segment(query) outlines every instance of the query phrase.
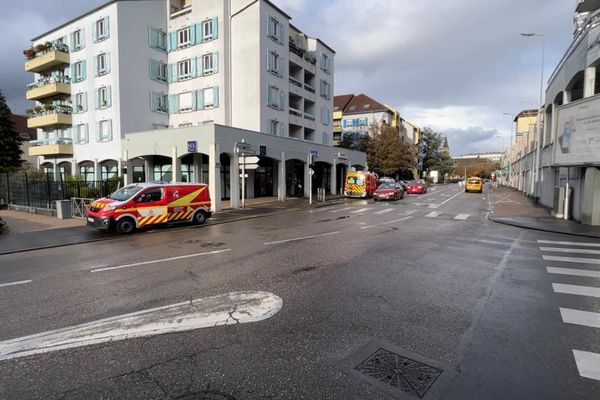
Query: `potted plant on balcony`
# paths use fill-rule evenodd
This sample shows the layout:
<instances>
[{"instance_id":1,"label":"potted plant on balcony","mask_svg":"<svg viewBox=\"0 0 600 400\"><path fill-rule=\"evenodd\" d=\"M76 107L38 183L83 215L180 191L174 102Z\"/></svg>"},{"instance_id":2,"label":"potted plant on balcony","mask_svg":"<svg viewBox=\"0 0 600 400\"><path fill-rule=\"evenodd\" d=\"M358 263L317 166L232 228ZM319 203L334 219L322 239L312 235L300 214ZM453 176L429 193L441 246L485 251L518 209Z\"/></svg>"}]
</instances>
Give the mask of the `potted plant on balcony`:
<instances>
[{"instance_id":1,"label":"potted plant on balcony","mask_svg":"<svg viewBox=\"0 0 600 400\"><path fill-rule=\"evenodd\" d=\"M33 109L35 113L35 114L39 114L43 111L43 107L38 105L33 108Z\"/></svg>"},{"instance_id":2,"label":"potted plant on balcony","mask_svg":"<svg viewBox=\"0 0 600 400\"><path fill-rule=\"evenodd\" d=\"M77 110L78 112L82 112L83 110L83 106L82 104L78 104L77 106Z\"/></svg>"},{"instance_id":3,"label":"potted plant on balcony","mask_svg":"<svg viewBox=\"0 0 600 400\"><path fill-rule=\"evenodd\" d=\"M25 112L28 116L32 116L34 114L34 110L31 108L29 108L25 110Z\"/></svg>"},{"instance_id":4,"label":"potted plant on balcony","mask_svg":"<svg viewBox=\"0 0 600 400\"><path fill-rule=\"evenodd\" d=\"M46 45L44 44L39 44L35 46L34 49L37 52L35 53L39 53L42 52L46 50Z\"/></svg>"},{"instance_id":5,"label":"potted plant on balcony","mask_svg":"<svg viewBox=\"0 0 600 400\"><path fill-rule=\"evenodd\" d=\"M23 53L28 60L35 58L36 54L36 53L33 47L31 47L31 48L23 50Z\"/></svg>"},{"instance_id":6,"label":"potted plant on balcony","mask_svg":"<svg viewBox=\"0 0 600 400\"><path fill-rule=\"evenodd\" d=\"M48 50L49 50L53 48L53 44L49 41L48 41L44 43L44 45L47 51Z\"/></svg>"},{"instance_id":7,"label":"potted plant on balcony","mask_svg":"<svg viewBox=\"0 0 600 400\"><path fill-rule=\"evenodd\" d=\"M55 105L54 105L50 103L47 103L43 105L45 111L49 113L55 110L56 109Z\"/></svg>"}]
</instances>

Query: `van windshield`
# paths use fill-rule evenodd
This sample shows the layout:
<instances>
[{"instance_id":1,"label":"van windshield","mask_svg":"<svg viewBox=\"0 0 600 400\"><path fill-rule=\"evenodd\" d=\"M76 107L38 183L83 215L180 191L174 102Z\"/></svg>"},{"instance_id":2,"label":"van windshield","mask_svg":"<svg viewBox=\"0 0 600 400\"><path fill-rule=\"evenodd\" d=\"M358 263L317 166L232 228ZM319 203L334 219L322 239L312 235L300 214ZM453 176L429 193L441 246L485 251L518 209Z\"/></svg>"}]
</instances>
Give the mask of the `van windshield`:
<instances>
[{"instance_id":1,"label":"van windshield","mask_svg":"<svg viewBox=\"0 0 600 400\"><path fill-rule=\"evenodd\" d=\"M130 186L126 186L116 191L109 196L107 197L110 199L118 201L124 201L129 199L137 193L142 189L142 186L136 185L132 185Z\"/></svg>"}]
</instances>

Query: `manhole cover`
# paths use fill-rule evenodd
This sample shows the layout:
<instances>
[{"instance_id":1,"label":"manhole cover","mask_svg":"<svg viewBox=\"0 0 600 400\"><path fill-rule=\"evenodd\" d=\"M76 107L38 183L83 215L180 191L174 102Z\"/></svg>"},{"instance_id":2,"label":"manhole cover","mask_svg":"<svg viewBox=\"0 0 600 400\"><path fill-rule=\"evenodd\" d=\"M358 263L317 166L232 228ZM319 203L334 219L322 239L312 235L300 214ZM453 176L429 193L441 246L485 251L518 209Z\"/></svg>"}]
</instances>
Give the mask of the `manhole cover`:
<instances>
[{"instance_id":1,"label":"manhole cover","mask_svg":"<svg viewBox=\"0 0 600 400\"><path fill-rule=\"evenodd\" d=\"M398 354L380 348L373 354L354 369L385 384L392 386L410 394L423 398L438 377L442 374L442 370L402 356Z\"/></svg>"}]
</instances>

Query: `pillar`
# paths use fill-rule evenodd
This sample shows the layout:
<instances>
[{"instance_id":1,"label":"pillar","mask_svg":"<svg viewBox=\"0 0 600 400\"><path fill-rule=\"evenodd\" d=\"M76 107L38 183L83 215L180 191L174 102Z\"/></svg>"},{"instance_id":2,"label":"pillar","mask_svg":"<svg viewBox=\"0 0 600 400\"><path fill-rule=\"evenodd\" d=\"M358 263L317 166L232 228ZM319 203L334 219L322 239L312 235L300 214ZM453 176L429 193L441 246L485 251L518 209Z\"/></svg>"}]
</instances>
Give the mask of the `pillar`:
<instances>
[{"instance_id":1,"label":"pillar","mask_svg":"<svg viewBox=\"0 0 600 400\"><path fill-rule=\"evenodd\" d=\"M231 157L230 168L230 206L235 209L240 208L240 175L239 158L235 148L233 150L233 156Z\"/></svg>"},{"instance_id":2,"label":"pillar","mask_svg":"<svg viewBox=\"0 0 600 400\"><path fill-rule=\"evenodd\" d=\"M153 170L153 164L149 159L145 158L144 159L144 166L145 178L145 182L151 182L153 179L153 173L152 168Z\"/></svg>"},{"instance_id":3,"label":"pillar","mask_svg":"<svg viewBox=\"0 0 600 400\"><path fill-rule=\"evenodd\" d=\"M54 181L59 181L61 180L59 166L57 160L55 160L53 166L53 177Z\"/></svg>"},{"instance_id":4,"label":"pillar","mask_svg":"<svg viewBox=\"0 0 600 400\"><path fill-rule=\"evenodd\" d=\"M221 178L220 157L219 144L212 144L209 148L209 191L211 199L213 212L218 212L222 210L221 203L221 191L220 186Z\"/></svg>"},{"instance_id":5,"label":"pillar","mask_svg":"<svg viewBox=\"0 0 600 400\"><path fill-rule=\"evenodd\" d=\"M596 73L596 67L589 67L584 70L584 95L583 93L584 98L594 96Z\"/></svg>"},{"instance_id":6,"label":"pillar","mask_svg":"<svg viewBox=\"0 0 600 400\"><path fill-rule=\"evenodd\" d=\"M101 175L100 164L96 158L94 161L94 166L95 180L97 181L101 181Z\"/></svg>"},{"instance_id":7,"label":"pillar","mask_svg":"<svg viewBox=\"0 0 600 400\"><path fill-rule=\"evenodd\" d=\"M126 173L124 176L124 183L125 185L132 184L133 182L133 168L132 164L129 159L128 151L126 149L123 153L123 164L126 168Z\"/></svg>"},{"instance_id":8,"label":"pillar","mask_svg":"<svg viewBox=\"0 0 600 400\"><path fill-rule=\"evenodd\" d=\"M312 177L310 174L309 164L310 160L310 155L307 155L304 170L304 185L303 189L304 193L304 197L307 198L310 196L310 184Z\"/></svg>"},{"instance_id":9,"label":"pillar","mask_svg":"<svg viewBox=\"0 0 600 400\"><path fill-rule=\"evenodd\" d=\"M74 176L79 175L78 167L77 163L75 159L72 159L71 162L71 175Z\"/></svg>"},{"instance_id":10,"label":"pillar","mask_svg":"<svg viewBox=\"0 0 600 400\"><path fill-rule=\"evenodd\" d=\"M570 91L565 89L562 93L563 101L563 105L570 103L571 95Z\"/></svg>"},{"instance_id":11,"label":"pillar","mask_svg":"<svg viewBox=\"0 0 600 400\"><path fill-rule=\"evenodd\" d=\"M193 154L193 172L192 181L195 183L200 183L200 179L201 177L200 173L201 165L201 154Z\"/></svg>"},{"instance_id":12,"label":"pillar","mask_svg":"<svg viewBox=\"0 0 600 400\"><path fill-rule=\"evenodd\" d=\"M599 226L600 224L600 171L594 167L587 167L585 170L585 174L582 198L583 196L583 201L581 213L581 222L584 224Z\"/></svg>"},{"instance_id":13,"label":"pillar","mask_svg":"<svg viewBox=\"0 0 600 400\"><path fill-rule=\"evenodd\" d=\"M333 159L333 163L331 169L330 180L331 178L330 187L331 195L336 195L337 193L337 160L335 156Z\"/></svg>"},{"instance_id":14,"label":"pillar","mask_svg":"<svg viewBox=\"0 0 600 400\"><path fill-rule=\"evenodd\" d=\"M178 156L177 146L172 147L172 178L171 182L176 183L181 181L181 161Z\"/></svg>"},{"instance_id":15,"label":"pillar","mask_svg":"<svg viewBox=\"0 0 600 400\"><path fill-rule=\"evenodd\" d=\"M281 158L279 162L278 175L278 201L286 201L286 163L285 152L281 152Z\"/></svg>"}]
</instances>

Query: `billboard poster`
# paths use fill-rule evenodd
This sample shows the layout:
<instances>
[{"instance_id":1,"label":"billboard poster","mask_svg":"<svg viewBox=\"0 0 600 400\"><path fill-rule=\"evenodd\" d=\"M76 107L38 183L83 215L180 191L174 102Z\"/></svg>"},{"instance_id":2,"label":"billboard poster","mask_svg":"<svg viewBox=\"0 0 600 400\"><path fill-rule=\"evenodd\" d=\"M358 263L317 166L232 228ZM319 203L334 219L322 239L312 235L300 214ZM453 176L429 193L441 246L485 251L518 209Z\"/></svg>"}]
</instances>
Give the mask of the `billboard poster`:
<instances>
[{"instance_id":1,"label":"billboard poster","mask_svg":"<svg viewBox=\"0 0 600 400\"><path fill-rule=\"evenodd\" d=\"M580 166L586 164L593 164L600 165L600 95L595 97L561 107L558 110L556 130L556 139L554 145L554 164L558 166Z\"/></svg>"}]
</instances>

